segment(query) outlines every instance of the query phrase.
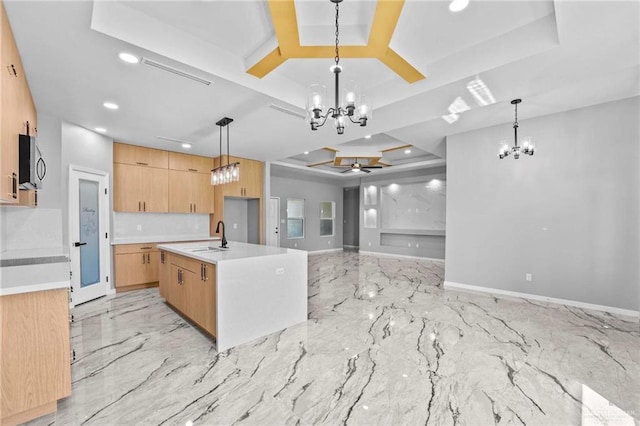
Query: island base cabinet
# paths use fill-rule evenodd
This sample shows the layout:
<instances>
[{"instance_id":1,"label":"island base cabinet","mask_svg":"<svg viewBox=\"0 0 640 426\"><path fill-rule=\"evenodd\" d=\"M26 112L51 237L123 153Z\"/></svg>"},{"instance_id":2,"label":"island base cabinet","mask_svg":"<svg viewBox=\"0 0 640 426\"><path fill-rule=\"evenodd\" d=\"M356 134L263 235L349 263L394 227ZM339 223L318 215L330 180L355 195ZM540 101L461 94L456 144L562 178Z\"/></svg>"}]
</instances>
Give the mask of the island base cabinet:
<instances>
[{"instance_id":1,"label":"island base cabinet","mask_svg":"<svg viewBox=\"0 0 640 426\"><path fill-rule=\"evenodd\" d=\"M162 270L168 271L168 273L160 273L160 288L161 296L165 298L166 302L179 311L200 327L213 336L217 336L216 325L216 284L215 265L202 262L179 255L172 254L165 256L165 264L161 266Z\"/></svg>"},{"instance_id":2,"label":"island base cabinet","mask_svg":"<svg viewBox=\"0 0 640 426\"><path fill-rule=\"evenodd\" d=\"M1 335L0 368L1 373L0 424L5 425L20 424L49 413L56 411L58 399L71 395L70 351L68 293L68 289L59 289L3 296L0 297Z\"/></svg>"},{"instance_id":3,"label":"island base cabinet","mask_svg":"<svg viewBox=\"0 0 640 426\"><path fill-rule=\"evenodd\" d=\"M115 274L115 286L117 292L127 291L157 286L159 281L160 269L161 264L160 259L161 255L154 244L128 244L114 246Z\"/></svg>"}]
</instances>

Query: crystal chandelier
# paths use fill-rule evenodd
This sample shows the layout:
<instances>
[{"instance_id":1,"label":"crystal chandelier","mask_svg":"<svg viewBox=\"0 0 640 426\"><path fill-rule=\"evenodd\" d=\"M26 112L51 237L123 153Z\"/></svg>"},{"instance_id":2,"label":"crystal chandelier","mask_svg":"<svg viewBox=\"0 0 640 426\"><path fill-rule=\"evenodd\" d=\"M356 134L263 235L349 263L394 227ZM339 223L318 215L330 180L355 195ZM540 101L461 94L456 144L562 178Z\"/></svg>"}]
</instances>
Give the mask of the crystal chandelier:
<instances>
[{"instance_id":1,"label":"crystal chandelier","mask_svg":"<svg viewBox=\"0 0 640 426\"><path fill-rule=\"evenodd\" d=\"M518 145L517 131L519 127L517 117L517 105L523 101L520 99L515 99L510 102L515 108L515 120L513 124L514 134L514 146L510 148L509 147L506 141L501 141L501 146L498 155L499 159L503 159L513 152L514 159L519 159L521 154L534 156L535 147L530 137L525 137L521 146Z\"/></svg>"},{"instance_id":2,"label":"crystal chandelier","mask_svg":"<svg viewBox=\"0 0 640 426\"><path fill-rule=\"evenodd\" d=\"M326 89L324 85L318 84L311 85L308 91L307 102L308 119L312 130L316 130L324 125L328 118L332 116L338 134L343 134L347 119L353 123L358 124L362 127L366 126L367 120L371 118L371 111L369 107L365 102L365 97L360 94L358 85L354 82L350 82L344 87L342 103L340 104L339 78L342 68L339 64L339 5L343 0L330 0L335 6L335 64L329 69L334 74L335 84L335 88L334 106L329 108L323 115L325 108L324 102L326 97Z\"/></svg>"},{"instance_id":3,"label":"crystal chandelier","mask_svg":"<svg viewBox=\"0 0 640 426\"><path fill-rule=\"evenodd\" d=\"M215 186L232 182L239 181L240 175L240 163L236 162L229 164L229 124L234 121L232 118L224 117L215 124L220 127L220 159L219 166L211 170L211 185ZM227 145L227 164L223 166L222 142L223 127L226 127Z\"/></svg>"}]
</instances>

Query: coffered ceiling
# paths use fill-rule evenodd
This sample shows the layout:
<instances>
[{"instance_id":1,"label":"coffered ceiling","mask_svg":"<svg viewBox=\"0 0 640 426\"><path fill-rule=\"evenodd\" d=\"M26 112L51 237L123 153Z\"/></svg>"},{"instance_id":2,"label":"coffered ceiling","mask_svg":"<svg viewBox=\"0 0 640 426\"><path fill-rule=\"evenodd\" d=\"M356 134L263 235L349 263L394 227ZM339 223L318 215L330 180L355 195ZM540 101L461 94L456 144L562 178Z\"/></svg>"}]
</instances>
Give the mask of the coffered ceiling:
<instances>
[{"instance_id":1,"label":"coffered ceiling","mask_svg":"<svg viewBox=\"0 0 640 426\"><path fill-rule=\"evenodd\" d=\"M218 131L215 121L224 116L235 118L230 130L231 154L332 173L341 173L329 165L310 168L305 165L334 158L325 147L346 152L411 145L411 153L390 151L380 159L398 169L446 162L446 136L504 122L506 138L510 137L513 112L510 99L523 98L519 111L520 120L640 94L639 2L635 1L471 1L464 11L452 13L448 1L400 1L344 0L340 7L342 80L357 80L375 110L367 127L350 126L339 137L329 123L313 133L303 118L307 86L322 82L332 94L334 4L327 0L219 1L81 1L73 2L4 0L38 110L91 129L103 126L115 140L179 151L180 145L157 136L193 143L191 153L218 156ZM118 52L127 52L212 83L208 85L144 64L126 64L118 59ZM102 105L106 101L118 102L118 111L105 110ZM537 141L537 150L552 149Z\"/></svg>"}]
</instances>

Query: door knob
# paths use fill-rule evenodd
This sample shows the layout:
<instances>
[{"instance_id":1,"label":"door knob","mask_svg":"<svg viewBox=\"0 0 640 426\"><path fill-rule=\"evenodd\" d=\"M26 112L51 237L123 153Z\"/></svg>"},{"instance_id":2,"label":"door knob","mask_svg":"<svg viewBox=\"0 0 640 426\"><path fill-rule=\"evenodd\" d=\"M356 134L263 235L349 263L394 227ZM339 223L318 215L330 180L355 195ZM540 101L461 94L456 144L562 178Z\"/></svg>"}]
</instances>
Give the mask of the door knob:
<instances>
[{"instance_id":1,"label":"door knob","mask_svg":"<svg viewBox=\"0 0 640 426\"><path fill-rule=\"evenodd\" d=\"M74 246L77 247L83 246L87 244L86 242L76 242L75 241Z\"/></svg>"}]
</instances>

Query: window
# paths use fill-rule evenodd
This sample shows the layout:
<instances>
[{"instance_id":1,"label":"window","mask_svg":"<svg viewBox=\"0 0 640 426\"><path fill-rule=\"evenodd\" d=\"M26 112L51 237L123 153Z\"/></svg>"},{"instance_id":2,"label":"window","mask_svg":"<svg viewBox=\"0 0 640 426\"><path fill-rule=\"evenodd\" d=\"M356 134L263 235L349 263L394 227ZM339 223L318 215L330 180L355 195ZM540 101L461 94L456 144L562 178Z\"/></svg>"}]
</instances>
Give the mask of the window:
<instances>
[{"instance_id":1,"label":"window","mask_svg":"<svg viewBox=\"0 0 640 426\"><path fill-rule=\"evenodd\" d=\"M298 238L304 238L304 199L287 199L287 236L289 239Z\"/></svg>"},{"instance_id":2,"label":"window","mask_svg":"<svg viewBox=\"0 0 640 426\"><path fill-rule=\"evenodd\" d=\"M320 202L320 236L333 236L334 234L335 202Z\"/></svg>"}]
</instances>

